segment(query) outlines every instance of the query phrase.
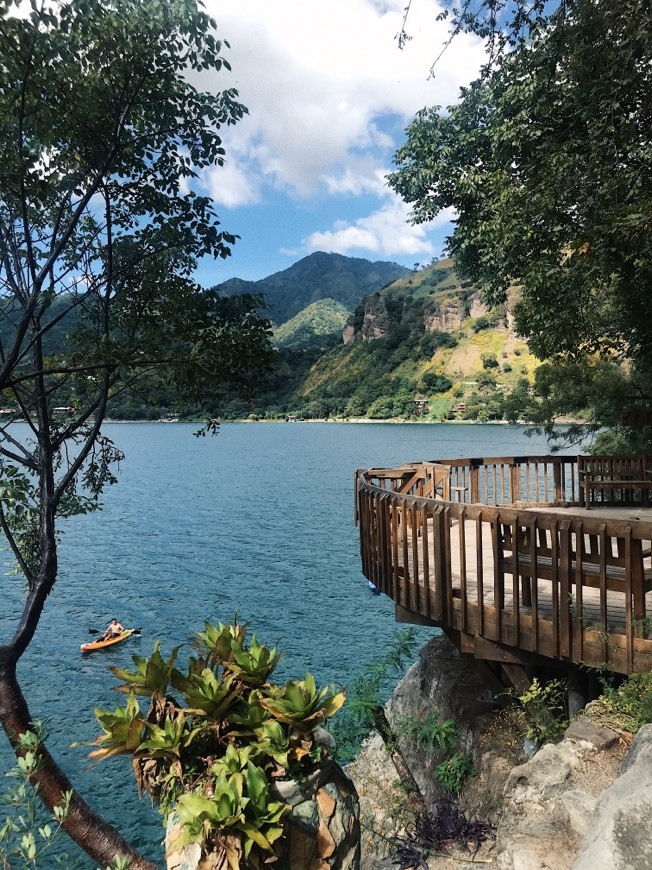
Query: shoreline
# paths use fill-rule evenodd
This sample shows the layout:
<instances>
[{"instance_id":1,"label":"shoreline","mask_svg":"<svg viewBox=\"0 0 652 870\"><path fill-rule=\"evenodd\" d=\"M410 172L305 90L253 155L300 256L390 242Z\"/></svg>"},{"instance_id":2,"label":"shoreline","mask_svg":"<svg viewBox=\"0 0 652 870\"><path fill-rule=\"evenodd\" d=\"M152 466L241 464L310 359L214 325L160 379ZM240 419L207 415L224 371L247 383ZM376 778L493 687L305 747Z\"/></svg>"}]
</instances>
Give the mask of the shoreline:
<instances>
[{"instance_id":1,"label":"shoreline","mask_svg":"<svg viewBox=\"0 0 652 870\"><path fill-rule=\"evenodd\" d=\"M422 425L479 425L525 427L531 427L537 425L531 422L525 421L510 422L503 420L480 421L476 420L408 420L393 418L382 419L360 418L318 418L297 420L271 419L254 420L245 418L238 419L227 419L218 421L218 425L235 424L314 424L318 423L341 424ZM205 422L200 419L195 420L143 419L132 419L106 418L104 422L112 424L139 424L146 423L171 425L175 424L194 425L201 425ZM562 425L569 425L574 422L582 422L569 420L558 423Z\"/></svg>"}]
</instances>

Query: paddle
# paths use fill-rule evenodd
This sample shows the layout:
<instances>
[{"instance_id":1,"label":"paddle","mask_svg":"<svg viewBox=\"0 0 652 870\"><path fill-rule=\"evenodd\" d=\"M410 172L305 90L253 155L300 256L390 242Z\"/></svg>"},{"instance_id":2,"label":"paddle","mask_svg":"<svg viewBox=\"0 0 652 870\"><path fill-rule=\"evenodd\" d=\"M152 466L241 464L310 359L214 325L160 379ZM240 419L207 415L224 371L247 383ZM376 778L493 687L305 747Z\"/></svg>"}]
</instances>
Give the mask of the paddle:
<instances>
[{"instance_id":1,"label":"paddle","mask_svg":"<svg viewBox=\"0 0 652 870\"><path fill-rule=\"evenodd\" d=\"M91 628L89 628L88 631L89 634L103 634L104 632L103 630L99 630ZM132 630L132 634L135 635L140 635L142 631L142 628L137 628Z\"/></svg>"}]
</instances>

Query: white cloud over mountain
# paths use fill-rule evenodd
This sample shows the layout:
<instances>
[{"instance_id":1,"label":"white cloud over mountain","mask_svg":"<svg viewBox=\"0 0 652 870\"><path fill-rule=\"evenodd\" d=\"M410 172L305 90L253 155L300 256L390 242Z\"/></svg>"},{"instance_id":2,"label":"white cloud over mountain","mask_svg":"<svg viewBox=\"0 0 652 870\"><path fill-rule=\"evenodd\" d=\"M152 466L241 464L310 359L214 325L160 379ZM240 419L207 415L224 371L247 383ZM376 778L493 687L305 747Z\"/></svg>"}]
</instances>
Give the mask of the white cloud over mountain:
<instances>
[{"instance_id":1,"label":"white cloud over mountain","mask_svg":"<svg viewBox=\"0 0 652 870\"><path fill-rule=\"evenodd\" d=\"M206 8L218 23L218 35L231 44L226 54L234 73L221 73L215 84L221 88L236 87L250 114L233 128L223 130L228 164L209 173L202 181L217 203L230 210L247 207L251 218L255 205L279 201L279 208L308 209L303 235L288 240L288 248L308 252L321 243L326 250L351 251L358 255L393 256L399 253L428 256L434 251L428 228L412 228L405 223L406 209L386 187L383 178L391 168L391 157L404 138L403 130L417 111L425 105L449 105L457 99L460 85L470 82L482 62L482 47L476 39L459 36L437 65L435 78L429 78L429 69L447 37L447 23L435 21L441 7L431 0L412 0L406 31L413 37L401 51L396 40L404 14L405 0L332 0L328 3L293 0L207 0ZM320 215L317 202L326 206Z\"/></svg>"}]
</instances>

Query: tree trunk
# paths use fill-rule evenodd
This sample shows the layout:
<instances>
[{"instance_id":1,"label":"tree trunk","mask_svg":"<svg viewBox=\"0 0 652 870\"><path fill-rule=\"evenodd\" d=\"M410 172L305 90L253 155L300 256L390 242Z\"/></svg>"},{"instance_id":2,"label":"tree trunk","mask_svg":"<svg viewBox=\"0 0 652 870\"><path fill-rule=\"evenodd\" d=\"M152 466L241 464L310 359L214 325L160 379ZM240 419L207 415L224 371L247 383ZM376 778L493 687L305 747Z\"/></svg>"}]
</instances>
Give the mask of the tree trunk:
<instances>
[{"instance_id":1,"label":"tree trunk","mask_svg":"<svg viewBox=\"0 0 652 870\"><path fill-rule=\"evenodd\" d=\"M379 706L374 709L374 724L382 739L389 751L400 781L406 790L410 805L415 812L424 813L426 809L424 797L398 745L397 736L390 725L383 707Z\"/></svg>"},{"instance_id":2,"label":"tree trunk","mask_svg":"<svg viewBox=\"0 0 652 870\"><path fill-rule=\"evenodd\" d=\"M38 752L40 762L38 770L30 776L31 783L38 786L39 797L50 810L65 803L65 792L72 792L68 815L61 825L66 833L94 860L102 867L112 864L118 856L127 856L131 859L130 870L156 870L156 866L134 851L115 829L90 808L74 790L69 780L44 746L40 745ZM16 677L15 666L8 648L0 648L0 721L17 756L24 754L18 742L21 735L33 729L31 716Z\"/></svg>"}]
</instances>

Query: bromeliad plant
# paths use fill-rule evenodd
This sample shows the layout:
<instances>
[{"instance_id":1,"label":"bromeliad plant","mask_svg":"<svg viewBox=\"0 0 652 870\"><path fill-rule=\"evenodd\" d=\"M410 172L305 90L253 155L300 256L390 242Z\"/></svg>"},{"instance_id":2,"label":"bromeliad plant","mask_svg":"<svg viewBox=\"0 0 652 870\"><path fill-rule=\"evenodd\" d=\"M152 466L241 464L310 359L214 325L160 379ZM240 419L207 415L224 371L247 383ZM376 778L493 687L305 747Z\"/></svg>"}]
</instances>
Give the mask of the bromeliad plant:
<instances>
[{"instance_id":1,"label":"bromeliad plant","mask_svg":"<svg viewBox=\"0 0 652 870\"><path fill-rule=\"evenodd\" d=\"M96 739L90 757L99 760L117 755L132 754L139 790L145 790L160 807L166 819L174 808L183 831L172 846L177 849L190 842L201 843L203 855L215 853L225 857L231 870L263 867L282 853L289 807L274 795L274 782L284 778L302 779L325 760L329 750L315 739L315 729L341 708L345 698L344 692L318 689L312 676L280 686L268 682L283 653L258 642L255 635L246 643L248 625L239 625L236 618L228 625L205 623L204 631L196 633L190 643L195 654L189 657L185 674L175 666L181 647L176 647L168 660L163 659L157 642L150 659L134 656L135 671L111 668L122 683L115 688L128 695L125 706L112 711L96 708L95 715L104 733ZM150 698L148 713L142 712L137 696Z\"/></svg>"}]
</instances>

